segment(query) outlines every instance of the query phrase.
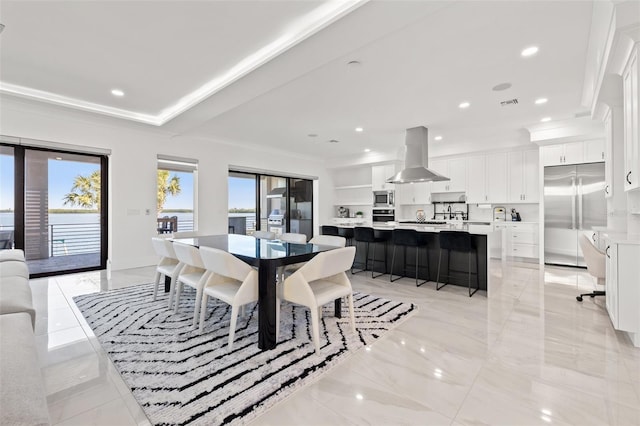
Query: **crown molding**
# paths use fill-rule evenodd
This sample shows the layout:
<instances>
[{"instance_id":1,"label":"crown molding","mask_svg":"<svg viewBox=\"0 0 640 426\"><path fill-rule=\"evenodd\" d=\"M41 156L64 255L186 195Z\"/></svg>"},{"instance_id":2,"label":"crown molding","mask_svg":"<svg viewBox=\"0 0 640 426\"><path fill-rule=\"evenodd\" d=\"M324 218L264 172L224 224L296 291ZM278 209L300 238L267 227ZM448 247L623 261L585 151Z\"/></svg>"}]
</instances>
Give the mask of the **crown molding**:
<instances>
[{"instance_id":1,"label":"crown molding","mask_svg":"<svg viewBox=\"0 0 640 426\"><path fill-rule=\"evenodd\" d=\"M330 0L294 22L291 26L291 30L277 39L270 42L243 59L219 77L212 79L194 91L182 97L175 103L162 110L157 116L124 109L115 108L74 98L0 81L0 93L5 93L21 97L64 106L157 126L161 126L270 61L339 19L367 3L370 0Z\"/></svg>"}]
</instances>

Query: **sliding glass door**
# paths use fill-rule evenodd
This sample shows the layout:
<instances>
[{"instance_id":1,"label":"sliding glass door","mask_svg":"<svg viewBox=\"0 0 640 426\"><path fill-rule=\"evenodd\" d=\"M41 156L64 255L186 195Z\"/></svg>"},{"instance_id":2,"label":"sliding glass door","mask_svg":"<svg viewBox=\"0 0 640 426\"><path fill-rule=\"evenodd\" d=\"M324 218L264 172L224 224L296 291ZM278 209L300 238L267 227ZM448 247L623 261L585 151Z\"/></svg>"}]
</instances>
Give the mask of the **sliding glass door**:
<instances>
[{"instance_id":1,"label":"sliding glass door","mask_svg":"<svg viewBox=\"0 0 640 426\"><path fill-rule=\"evenodd\" d=\"M33 148L3 146L3 152L13 150L13 189L12 200L5 200L5 179L2 184L2 227L13 217L14 247L24 249L31 276L35 277L90 270L103 269L106 265L106 178L107 157ZM14 206L13 215L8 212L11 202ZM2 156L4 174L5 155Z\"/></svg>"},{"instance_id":2,"label":"sliding glass door","mask_svg":"<svg viewBox=\"0 0 640 426\"><path fill-rule=\"evenodd\" d=\"M0 250L10 249L14 247L15 239L15 211L14 190L15 182L14 151L13 147L0 145Z\"/></svg>"},{"instance_id":3,"label":"sliding glass door","mask_svg":"<svg viewBox=\"0 0 640 426\"><path fill-rule=\"evenodd\" d=\"M308 240L313 237L313 180L253 173L230 171L228 183L229 233L252 235L255 230L260 230L273 232L277 235L288 232L305 234Z\"/></svg>"}]
</instances>

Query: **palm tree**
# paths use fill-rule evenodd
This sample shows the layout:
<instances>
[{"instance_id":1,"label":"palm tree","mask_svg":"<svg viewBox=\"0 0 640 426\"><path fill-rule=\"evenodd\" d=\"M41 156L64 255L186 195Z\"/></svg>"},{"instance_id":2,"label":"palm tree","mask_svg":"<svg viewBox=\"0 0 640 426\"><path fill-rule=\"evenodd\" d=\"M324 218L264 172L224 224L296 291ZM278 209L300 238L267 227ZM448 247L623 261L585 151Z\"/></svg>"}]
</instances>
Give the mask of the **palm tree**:
<instances>
[{"instance_id":1,"label":"palm tree","mask_svg":"<svg viewBox=\"0 0 640 426\"><path fill-rule=\"evenodd\" d=\"M64 196L64 205L68 204L73 206L77 205L84 208L100 210L100 193L101 183L100 170L96 170L88 176L77 175L70 192ZM157 211L159 214L162 210L168 195L175 196L181 192L180 183L180 179L177 175L169 176L169 171L165 170L157 170Z\"/></svg>"},{"instance_id":2,"label":"palm tree","mask_svg":"<svg viewBox=\"0 0 640 426\"><path fill-rule=\"evenodd\" d=\"M177 175L173 175L170 179L168 170L157 170L157 212L159 215L162 211L167 197L169 195L175 196L181 192L180 179Z\"/></svg>"},{"instance_id":3,"label":"palm tree","mask_svg":"<svg viewBox=\"0 0 640 426\"><path fill-rule=\"evenodd\" d=\"M100 196L101 181L100 170L96 170L89 175L88 177L79 175L74 179L74 183L70 192L63 197L64 205L68 204L73 206L77 205L87 209L94 209L100 210L100 205L101 201Z\"/></svg>"}]
</instances>

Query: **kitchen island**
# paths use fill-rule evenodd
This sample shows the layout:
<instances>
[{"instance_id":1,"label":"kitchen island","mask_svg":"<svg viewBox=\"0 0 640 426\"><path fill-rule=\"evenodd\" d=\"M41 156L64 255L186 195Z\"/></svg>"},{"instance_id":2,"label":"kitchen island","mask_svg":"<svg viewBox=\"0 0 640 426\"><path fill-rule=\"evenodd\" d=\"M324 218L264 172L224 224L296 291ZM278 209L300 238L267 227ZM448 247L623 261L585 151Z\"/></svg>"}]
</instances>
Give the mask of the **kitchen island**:
<instances>
[{"instance_id":1,"label":"kitchen island","mask_svg":"<svg viewBox=\"0 0 640 426\"><path fill-rule=\"evenodd\" d=\"M393 244L391 240L391 234L394 229L416 229L420 234L423 245L418 248L419 266L417 278L435 283L437 277L440 248L438 235L440 231L465 231L470 233L473 242L478 251L478 267L480 289L490 296L492 276L501 266L501 230L494 230L493 225L477 225L468 223L450 224L406 224L394 223L387 224L361 225L372 227L378 236L384 237L389 241L385 243L371 243L370 258L375 244L376 258L383 261L369 262L369 268L377 272L398 275L404 275L403 270L405 252L404 248L398 247L392 272L391 268L393 252ZM467 272L469 259L466 253L451 252L450 264L451 274L448 284L468 287L468 276ZM415 278L415 249L409 246L406 250L407 264L406 277ZM356 263L363 264L365 255L364 244L357 244ZM443 276L446 272L446 252L443 251L440 282L443 283ZM476 272L476 256L471 254L471 272ZM354 225L332 224L344 228L354 228ZM472 273L471 281L472 290L476 285L475 278ZM389 279L385 276L376 279ZM386 244L386 257L380 255L385 253Z\"/></svg>"}]
</instances>

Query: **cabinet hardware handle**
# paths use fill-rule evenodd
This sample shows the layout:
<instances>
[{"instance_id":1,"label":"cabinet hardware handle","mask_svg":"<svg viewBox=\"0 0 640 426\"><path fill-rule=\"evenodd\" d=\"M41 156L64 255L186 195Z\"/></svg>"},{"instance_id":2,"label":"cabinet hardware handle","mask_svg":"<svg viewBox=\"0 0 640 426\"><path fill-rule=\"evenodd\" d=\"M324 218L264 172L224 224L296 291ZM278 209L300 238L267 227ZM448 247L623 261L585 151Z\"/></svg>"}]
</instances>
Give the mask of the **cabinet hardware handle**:
<instances>
[{"instance_id":1,"label":"cabinet hardware handle","mask_svg":"<svg viewBox=\"0 0 640 426\"><path fill-rule=\"evenodd\" d=\"M607 257L610 258L609 252L610 246L607 246L605 252Z\"/></svg>"},{"instance_id":2,"label":"cabinet hardware handle","mask_svg":"<svg viewBox=\"0 0 640 426\"><path fill-rule=\"evenodd\" d=\"M601 157L604 161L605 158L605 154L604 151L602 152L601 153Z\"/></svg>"},{"instance_id":3,"label":"cabinet hardware handle","mask_svg":"<svg viewBox=\"0 0 640 426\"><path fill-rule=\"evenodd\" d=\"M595 243L596 241L596 235L597 234L593 233L592 238Z\"/></svg>"},{"instance_id":4,"label":"cabinet hardware handle","mask_svg":"<svg viewBox=\"0 0 640 426\"><path fill-rule=\"evenodd\" d=\"M630 174L631 176L631 171L629 171L626 176L626 180L628 184L631 184L632 183L629 178Z\"/></svg>"},{"instance_id":5,"label":"cabinet hardware handle","mask_svg":"<svg viewBox=\"0 0 640 426\"><path fill-rule=\"evenodd\" d=\"M609 194L609 185L606 185L605 188L605 193L608 194Z\"/></svg>"}]
</instances>

